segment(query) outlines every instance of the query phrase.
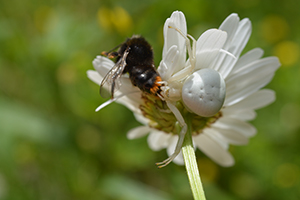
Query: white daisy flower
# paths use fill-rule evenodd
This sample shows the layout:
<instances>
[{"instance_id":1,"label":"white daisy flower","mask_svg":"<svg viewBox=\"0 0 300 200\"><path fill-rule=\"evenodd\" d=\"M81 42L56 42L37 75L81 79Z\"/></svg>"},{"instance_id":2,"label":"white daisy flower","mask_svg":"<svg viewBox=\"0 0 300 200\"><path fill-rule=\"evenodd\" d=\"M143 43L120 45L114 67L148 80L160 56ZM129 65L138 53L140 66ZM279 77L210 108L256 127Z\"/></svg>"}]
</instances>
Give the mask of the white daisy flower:
<instances>
[{"instance_id":1,"label":"white daisy flower","mask_svg":"<svg viewBox=\"0 0 300 200\"><path fill-rule=\"evenodd\" d=\"M99 106L98 110L115 101L128 107L134 114L136 119L144 125L129 131L127 135L130 140L148 135L148 145L152 150L157 151L166 148L170 158L160 164L164 166L173 160L176 164L184 164L180 150L186 130L185 116L190 115L194 146L199 149L214 161L222 166L230 166L234 164L234 160L228 149L230 144L237 145L244 145L248 143L249 138L256 134L256 129L246 121L253 120L256 116L255 110L263 107L275 101L275 92L268 89L260 89L270 82L280 64L276 57L261 58L263 54L263 50L259 48L254 49L240 56L251 34L251 23L249 19L240 20L237 14L232 14L228 16L218 29L210 29L203 33L197 41L187 34L186 20L183 13L176 11L166 21L164 27L164 41L163 56L157 71L162 79L160 99L152 95L144 93L132 85L129 78L125 76L122 77L122 86L115 94L115 98ZM115 63L105 57L98 56L93 62L96 71L91 70L87 72L89 78L99 85L104 77ZM179 136L177 130L177 121L182 128ZM185 56L188 51L188 58Z\"/></svg>"}]
</instances>

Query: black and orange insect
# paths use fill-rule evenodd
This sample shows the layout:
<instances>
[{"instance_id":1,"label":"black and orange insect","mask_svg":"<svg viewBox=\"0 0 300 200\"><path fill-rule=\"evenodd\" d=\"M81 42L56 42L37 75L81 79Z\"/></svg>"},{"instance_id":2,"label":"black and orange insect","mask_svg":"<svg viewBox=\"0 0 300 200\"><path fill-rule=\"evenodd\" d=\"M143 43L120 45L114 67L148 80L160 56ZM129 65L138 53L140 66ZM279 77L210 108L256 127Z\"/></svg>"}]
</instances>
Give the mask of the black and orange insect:
<instances>
[{"instance_id":1,"label":"black and orange insect","mask_svg":"<svg viewBox=\"0 0 300 200\"><path fill-rule=\"evenodd\" d=\"M116 58L115 64L106 75L101 82L100 91L101 96L106 97L104 90L106 84L110 89L110 97L114 99L114 93L121 85L120 77L124 74L128 73L132 84L137 87L142 91L154 94L158 94L160 91L161 82L161 78L156 70L154 63L153 56L153 51L151 45L141 36L134 35L112 50L108 52L104 52L101 54L110 58ZM119 47L118 51L114 51L114 50Z\"/></svg>"}]
</instances>

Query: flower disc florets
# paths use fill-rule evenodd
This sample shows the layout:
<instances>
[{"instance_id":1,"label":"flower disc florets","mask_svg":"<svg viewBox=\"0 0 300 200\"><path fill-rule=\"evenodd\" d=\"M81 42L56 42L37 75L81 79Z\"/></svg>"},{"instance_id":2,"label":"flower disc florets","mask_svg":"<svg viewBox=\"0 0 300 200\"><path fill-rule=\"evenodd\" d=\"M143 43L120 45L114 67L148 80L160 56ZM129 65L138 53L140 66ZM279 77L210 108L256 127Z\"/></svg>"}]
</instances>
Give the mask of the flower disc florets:
<instances>
[{"instance_id":1,"label":"flower disc florets","mask_svg":"<svg viewBox=\"0 0 300 200\"><path fill-rule=\"evenodd\" d=\"M176 135L178 134L177 127L178 122L177 119L168 107L165 101L161 100L158 96L147 93L142 93L142 98L143 102L140 106L140 109L144 117L149 119L148 125L152 128L165 132L167 134L171 134ZM198 115L187 110L181 101L177 101L175 106L185 119L188 114L191 121L192 134L195 135L202 133L203 129L208 127L212 124L219 118L222 116L222 113L220 112L211 117L202 117Z\"/></svg>"}]
</instances>

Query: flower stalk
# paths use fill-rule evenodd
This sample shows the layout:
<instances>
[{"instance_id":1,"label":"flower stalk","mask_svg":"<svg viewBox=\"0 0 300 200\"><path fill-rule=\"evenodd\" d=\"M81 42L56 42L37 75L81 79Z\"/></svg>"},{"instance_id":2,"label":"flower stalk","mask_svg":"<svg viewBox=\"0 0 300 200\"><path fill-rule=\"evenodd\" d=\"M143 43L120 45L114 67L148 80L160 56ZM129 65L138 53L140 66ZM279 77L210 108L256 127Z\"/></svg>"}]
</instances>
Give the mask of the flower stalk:
<instances>
[{"instance_id":1,"label":"flower stalk","mask_svg":"<svg viewBox=\"0 0 300 200\"><path fill-rule=\"evenodd\" d=\"M192 192L195 200L206 200L200 176L196 159L192 138L191 121L190 117L188 117L187 120L188 129L185 138L182 149L183 156L188 177Z\"/></svg>"}]
</instances>

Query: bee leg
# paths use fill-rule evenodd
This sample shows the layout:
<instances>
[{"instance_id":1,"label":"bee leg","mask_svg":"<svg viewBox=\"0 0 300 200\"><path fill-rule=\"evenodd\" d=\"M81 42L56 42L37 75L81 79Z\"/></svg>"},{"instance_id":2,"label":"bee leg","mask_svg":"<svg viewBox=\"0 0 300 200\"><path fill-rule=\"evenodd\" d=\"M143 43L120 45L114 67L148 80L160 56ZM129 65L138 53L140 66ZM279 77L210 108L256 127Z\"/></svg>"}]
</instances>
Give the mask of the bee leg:
<instances>
[{"instance_id":1,"label":"bee leg","mask_svg":"<svg viewBox=\"0 0 300 200\"><path fill-rule=\"evenodd\" d=\"M170 157L165 160L161 162L155 164L160 168L164 167L174 160L177 157L181 150L187 130L187 126L184 120L184 119L179 111L174 104L170 101L166 100L167 105L171 111L172 111L179 123L182 128L179 134L179 139L178 139L176 147L174 152Z\"/></svg>"}]
</instances>

